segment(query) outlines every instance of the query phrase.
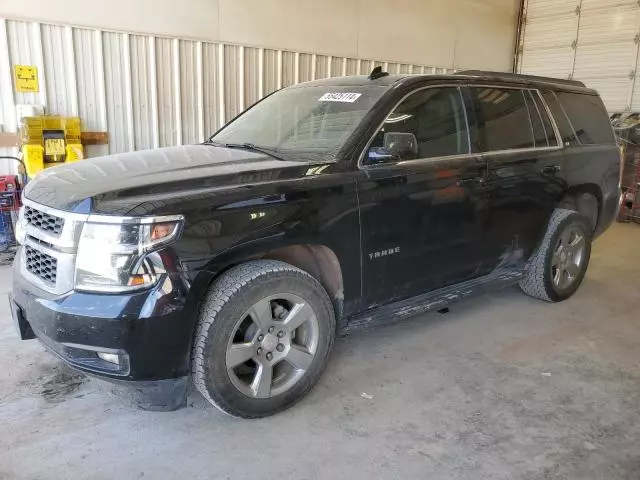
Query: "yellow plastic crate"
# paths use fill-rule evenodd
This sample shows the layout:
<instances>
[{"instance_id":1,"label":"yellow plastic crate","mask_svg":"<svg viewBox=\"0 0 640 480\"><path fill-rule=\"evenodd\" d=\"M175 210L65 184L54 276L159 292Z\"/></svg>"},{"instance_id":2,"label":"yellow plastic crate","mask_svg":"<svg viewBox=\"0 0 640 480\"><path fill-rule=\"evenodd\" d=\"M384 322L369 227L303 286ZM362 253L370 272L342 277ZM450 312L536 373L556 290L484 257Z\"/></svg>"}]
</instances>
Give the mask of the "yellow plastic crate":
<instances>
[{"instance_id":1,"label":"yellow plastic crate","mask_svg":"<svg viewBox=\"0 0 640 480\"><path fill-rule=\"evenodd\" d=\"M20 128L20 136L22 144L26 173L31 178L36 174L46 168L61 164L57 162L48 162L45 153L43 132L54 130L64 132L64 163L74 162L84 158L84 151L81 141L81 123L79 117L64 117L53 115L30 117L23 118Z\"/></svg>"},{"instance_id":2,"label":"yellow plastic crate","mask_svg":"<svg viewBox=\"0 0 640 480\"><path fill-rule=\"evenodd\" d=\"M75 162L84 158L84 152L82 144L74 144L68 143L66 147L66 158L65 163Z\"/></svg>"},{"instance_id":3,"label":"yellow plastic crate","mask_svg":"<svg viewBox=\"0 0 640 480\"><path fill-rule=\"evenodd\" d=\"M33 145L27 144L22 146L23 160L28 177L31 178L41 171L45 168L44 161L44 147L40 145Z\"/></svg>"}]
</instances>

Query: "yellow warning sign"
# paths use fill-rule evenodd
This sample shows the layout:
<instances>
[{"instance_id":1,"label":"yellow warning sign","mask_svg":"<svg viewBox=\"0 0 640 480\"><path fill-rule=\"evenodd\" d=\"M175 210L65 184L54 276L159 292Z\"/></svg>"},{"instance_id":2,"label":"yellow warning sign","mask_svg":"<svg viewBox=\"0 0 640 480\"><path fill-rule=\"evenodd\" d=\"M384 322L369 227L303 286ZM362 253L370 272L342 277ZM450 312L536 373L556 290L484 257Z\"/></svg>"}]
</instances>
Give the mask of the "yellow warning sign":
<instances>
[{"instance_id":1,"label":"yellow warning sign","mask_svg":"<svg viewBox=\"0 0 640 480\"><path fill-rule=\"evenodd\" d=\"M55 138L53 139L45 139L45 155L50 156L60 156L65 154L65 144L64 139L60 138Z\"/></svg>"},{"instance_id":2,"label":"yellow warning sign","mask_svg":"<svg viewBox=\"0 0 640 480\"><path fill-rule=\"evenodd\" d=\"M15 79L16 92L39 92L38 73L36 66L22 65L14 65Z\"/></svg>"}]
</instances>

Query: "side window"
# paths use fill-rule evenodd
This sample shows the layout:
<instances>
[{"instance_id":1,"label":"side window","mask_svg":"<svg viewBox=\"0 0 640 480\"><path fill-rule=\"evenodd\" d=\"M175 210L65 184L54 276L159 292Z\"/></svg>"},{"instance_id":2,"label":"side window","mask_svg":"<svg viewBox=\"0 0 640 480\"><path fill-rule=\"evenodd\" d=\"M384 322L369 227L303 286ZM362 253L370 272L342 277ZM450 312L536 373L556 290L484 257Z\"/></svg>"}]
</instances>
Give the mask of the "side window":
<instances>
[{"instance_id":1,"label":"side window","mask_svg":"<svg viewBox=\"0 0 640 480\"><path fill-rule=\"evenodd\" d=\"M453 87L429 88L417 91L406 98L388 115L383 125L375 136L368 153L368 163L378 164L393 161L436 157L469 153L469 143L464 108L458 88Z\"/></svg>"},{"instance_id":2,"label":"side window","mask_svg":"<svg viewBox=\"0 0 640 480\"><path fill-rule=\"evenodd\" d=\"M539 111L534 101L530 91L524 91L524 96L530 119L534 137L534 147L545 147L549 145L546 131Z\"/></svg>"},{"instance_id":3,"label":"side window","mask_svg":"<svg viewBox=\"0 0 640 480\"><path fill-rule=\"evenodd\" d=\"M550 91L543 92L543 96L557 124L561 139L564 146L572 146L580 144L570 122L569 121L563 108L558 101L554 92Z\"/></svg>"},{"instance_id":4,"label":"side window","mask_svg":"<svg viewBox=\"0 0 640 480\"><path fill-rule=\"evenodd\" d=\"M578 139L581 144L611 144L615 142L613 133L607 112L600 98L595 95L564 92L556 92L556 96L564 109L572 125Z\"/></svg>"},{"instance_id":5,"label":"side window","mask_svg":"<svg viewBox=\"0 0 640 480\"><path fill-rule=\"evenodd\" d=\"M511 89L491 87L471 87L470 91L474 100L480 148L481 152L528 148L534 147L533 131L523 91L518 89Z\"/></svg>"}]
</instances>

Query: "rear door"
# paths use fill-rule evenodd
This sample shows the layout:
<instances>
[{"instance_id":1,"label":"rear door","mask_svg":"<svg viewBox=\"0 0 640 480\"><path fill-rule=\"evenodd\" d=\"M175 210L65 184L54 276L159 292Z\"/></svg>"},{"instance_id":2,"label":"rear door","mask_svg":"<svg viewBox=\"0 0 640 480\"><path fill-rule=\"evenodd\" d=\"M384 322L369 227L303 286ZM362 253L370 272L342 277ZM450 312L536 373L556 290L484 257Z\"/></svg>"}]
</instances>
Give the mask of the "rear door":
<instances>
[{"instance_id":1,"label":"rear door","mask_svg":"<svg viewBox=\"0 0 640 480\"><path fill-rule=\"evenodd\" d=\"M485 190L488 212L485 234L483 273L488 273L500 266L509 266L528 258L538 243L554 208L564 188L562 173L562 151L550 119L540 96L536 90L495 86L470 86L468 90L474 108L472 114L476 133L473 149L486 160L488 170Z\"/></svg>"}]
</instances>

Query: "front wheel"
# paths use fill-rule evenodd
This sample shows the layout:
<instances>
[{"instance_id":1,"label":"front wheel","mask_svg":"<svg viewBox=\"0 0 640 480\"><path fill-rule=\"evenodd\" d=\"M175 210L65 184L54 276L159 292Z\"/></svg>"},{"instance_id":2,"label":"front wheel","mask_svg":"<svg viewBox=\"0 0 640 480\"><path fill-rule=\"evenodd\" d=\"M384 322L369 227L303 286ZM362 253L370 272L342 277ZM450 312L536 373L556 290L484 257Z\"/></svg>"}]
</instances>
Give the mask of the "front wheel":
<instances>
[{"instance_id":1,"label":"front wheel","mask_svg":"<svg viewBox=\"0 0 640 480\"><path fill-rule=\"evenodd\" d=\"M318 380L325 366L335 334L335 317L329 297L319 282L305 272L288 264L277 261L252 261L231 269L220 277L211 288L203 304L197 326L192 356L192 372L195 385L207 400L226 413L243 418L254 418L270 415L289 407L302 398Z\"/></svg>"},{"instance_id":2,"label":"front wheel","mask_svg":"<svg viewBox=\"0 0 640 480\"><path fill-rule=\"evenodd\" d=\"M520 286L524 293L533 297L552 302L558 302L566 299L573 295L583 281L589 263L591 250L591 230L586 219L577 212L564 209L556 209L551 216L546 233L540 245L530 259L525 278L520 282Z\"/></svg>"}]
</instances>

